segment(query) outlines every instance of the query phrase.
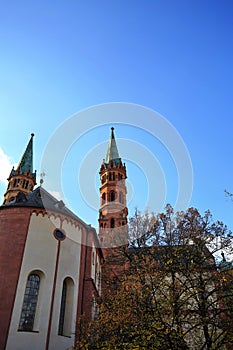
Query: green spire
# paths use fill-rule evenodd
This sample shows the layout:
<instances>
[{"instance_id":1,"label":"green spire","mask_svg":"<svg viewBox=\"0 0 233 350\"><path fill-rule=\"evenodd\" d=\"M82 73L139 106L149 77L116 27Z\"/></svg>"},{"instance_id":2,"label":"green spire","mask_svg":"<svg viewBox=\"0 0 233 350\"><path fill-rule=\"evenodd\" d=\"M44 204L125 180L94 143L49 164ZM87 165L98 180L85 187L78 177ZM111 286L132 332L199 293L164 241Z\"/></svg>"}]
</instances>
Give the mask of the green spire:
<instances>
[{"instance_id":1,"label":"green spire","mask_svg":"<svg viewBox=\"0 0 233 350\"><path fill-rule=\"evenodd\" d=\"M110 140L107 152L105 163L108 164L112 160L120 159L116 143L114 135L114 129L112 126L111 131Z\"/></svg>"},{"instance_id":2,"label":"green spire","mask_svg":"<svg viewBox=\"0 0 233 350\"><path fill-rule=\"evenodd\" d=\"M29 169L32 174L33 172L33 138L34 134L32 132L31 137L25 151L21 159L17 168L22 174L26 174Z\"/></svg>"}]
</instances>

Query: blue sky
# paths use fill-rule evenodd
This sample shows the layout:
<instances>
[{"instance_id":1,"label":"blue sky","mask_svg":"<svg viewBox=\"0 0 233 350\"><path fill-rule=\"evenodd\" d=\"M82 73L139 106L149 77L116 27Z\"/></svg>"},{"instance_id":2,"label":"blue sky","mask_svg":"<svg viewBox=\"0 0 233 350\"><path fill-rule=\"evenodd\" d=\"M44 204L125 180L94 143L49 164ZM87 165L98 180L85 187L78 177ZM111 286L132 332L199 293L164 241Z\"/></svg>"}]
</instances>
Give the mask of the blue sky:
<instances>
[{"instance_id":1,"label":"blue sky","mask_svg":"<svg viewBox=\"0 0 233 350\"><path fill-rule=\"evenodd\" d=\"M232 138L233 110L232 104L233 90L233 45L232 41L233 25L232 19L233 7L232 1L170 0L124 0L46 1L26 1L0 2L0 113L1 117L0 140L0 192L1 198L5 190L8 167L18 162L30 137L31 131L35 133L34 145L35 167L40 174L43 155L49 141L71 116L92 106L114 102L122 102L140 105L156 111L172 124L183 140L190 154L194 177L193 195L189 204L202 211L210 209L216 219L222 220L233 230L232 210L233 204L224 194L225 188L233 192ZM111 126L114 125L122 158L126 157L126 149L119 139L134 141L142 148L146 147L158 161L166 180L167 192L165 201L174 205L178 183L176 168L173 157L162 143L150 134L132 125L126 125L115 118L108 124L102 125L100 117L98 127L94 128L70 145L61 170L63 193L66 203L85 221L97 227L96 205L91 205L82 196L93 196L94 204L98 198L98 169L94 170L105 156ZM129 185L129 207L131 216L136 205L143 210L146 206L148 178L146 167L128 159L127 164ZM90 167L82 163L94 149L94 156ZM56 193L59 189L51 188L49 173L43 185ZM81 115L77 117L78 127L82 128L86 122ZM90 184L91 194L80 194ZM155 171L154 181L156 190L159 186ZM152 161L149 183L154 170ZM149 210L157 210L151 204Z\"/></svg>"}]
</instances>

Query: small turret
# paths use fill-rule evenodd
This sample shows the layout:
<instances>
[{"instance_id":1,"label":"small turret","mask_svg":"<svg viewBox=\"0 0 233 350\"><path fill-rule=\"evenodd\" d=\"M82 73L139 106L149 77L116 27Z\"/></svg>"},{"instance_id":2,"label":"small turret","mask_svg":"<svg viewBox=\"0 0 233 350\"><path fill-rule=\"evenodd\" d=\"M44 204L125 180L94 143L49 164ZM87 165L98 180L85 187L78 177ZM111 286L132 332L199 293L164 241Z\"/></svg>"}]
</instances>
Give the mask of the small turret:
<instances>
[{"instance_id":1,"label":"small turret","mask_svg":"<svg viewBox=\"0 0 233 350\"><path fill-rule=\"evenodd\" d=\"M20 161L16 170L13 167L9 176L8 181L8 186L5 194L4 195L4 200L3 205L14 200L20 191L21 193L27 194L32 191L36 183L36 172L37 171L33 172L33 140L34 134L32 133L29 141L25 151Z\"/></svg>"}]
</instances>

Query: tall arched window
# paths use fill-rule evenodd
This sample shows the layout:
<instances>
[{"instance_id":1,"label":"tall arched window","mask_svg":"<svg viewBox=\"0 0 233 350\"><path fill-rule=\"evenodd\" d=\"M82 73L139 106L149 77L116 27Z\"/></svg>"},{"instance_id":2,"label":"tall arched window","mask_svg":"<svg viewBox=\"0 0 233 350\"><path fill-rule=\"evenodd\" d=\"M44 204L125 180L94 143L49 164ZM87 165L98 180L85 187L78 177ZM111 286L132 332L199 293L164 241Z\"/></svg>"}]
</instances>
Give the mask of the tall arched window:
<instances>
[{"instance_id":1,"label":"tall arched window","mask_svg":"<svg viewBox=\"0 0 233 350\"><path fill-rule=\"evenodd\" d=\"M123 179L123 175L120 173L118 173L118 181L122 180Z\"/></svg>"},{"instance_id":2,"label":"tall arched window","mask_svg":"<svg viewBox=\"0 0 233 350\"><path fill-rule=\"evenodd\" d=\"M110 202L115 201L115 192L113 189L111 192L110 190L109 196L109 200Z\"/></svg>"},{"instance_id":3,"label":"tall arched window","mask_svg":"<svg viewBox=\"0 0 233 350\"><path fill-rule=\"evenodd\" d=\"M60 309L59 323L58 330L58 335L66 336L70 336L72 332L72 320L73 306L73 302L74 284L72 279L68 277L63 281L63 283L61 300Z\"/></svg>"},{"instance_id":4,"label":"tall arched window","mask_svg":"<svg viewBox=\"0 0 233 350\"><path fill-rule=\"evenodd\" d=\"M40 283L40 277L37 273L33 273L28 276L28 277L25 291L23 304L21 314L19 325L19 330L22 331L33 331L34 319L35 319L36 309L38 298L39 289Z\"/></svg>"},{"instance_id":5,"label":"tall arched window","mask_svg":"<svg viewBox=\"0 0 233 350\"><path fill-rule=\"evenodd\" d=\"M111 220L110 224L111 228L114 228L115 226L115 222L114 218L111 218Z\"/></svg>"},{"instance_id":6,"label":"tall arched window","mask_svg":"<svg viewBox=\"0 0 233 350\"><path fill-rule=\"evenodd\" d=\"M111 181L115 181L115 172L110 172L109 175L109 180Z\"/></svg>"},{"instance_id":7,"label":"tall arched window","mask_svg":"<svg viewBox=\"0 0 233 350\"><path fill-rule=\"evenodd\" d=\"M13 185L13 187L17 187L20 181L20 179L15 179Z\"/></svg>"},{"instance_id":8,"label":"tall arched window","mask_svg":"<svg viewBox=\"0 0 233 350\"><path fill-rule=\"evenodd\" d=\"M60 309L59 326L58 333L59 335L63 335L64 328L65 310L66 303L67 291L67 283L65 279L63 283L62 293Z\"/></svg>"}]
</instances>

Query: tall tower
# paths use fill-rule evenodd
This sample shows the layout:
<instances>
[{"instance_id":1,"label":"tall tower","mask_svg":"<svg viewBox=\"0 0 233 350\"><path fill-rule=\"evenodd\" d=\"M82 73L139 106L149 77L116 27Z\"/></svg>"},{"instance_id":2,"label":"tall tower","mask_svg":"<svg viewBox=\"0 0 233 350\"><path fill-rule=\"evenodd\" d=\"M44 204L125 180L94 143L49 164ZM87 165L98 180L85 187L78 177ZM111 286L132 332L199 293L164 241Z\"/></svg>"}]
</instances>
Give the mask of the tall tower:
<instances>
[{"instance_id":1,"label":"tall tower","mask_svg":"<svg viewBox=\"0 0 233 350\"><path fill-rule=\"evenodd\" d=\"M127 178L125 164L123 164L118 152L118 151L114 134L114 127L111 128L110 141L108 147L106 158L101 165L100 172L100 179L101 183L100 190L100 199L99 222L99 237L102 248L110 248L127 244L127 220L128 210L126 204L126 195L127 191L125 183L125 179Z\"/></svg>"},{"instance_id":2,"label":"tall tower","mask_svg":"<svg viewBox=\"0 0 233 350\"><path fill-rule=\"evenodd\" d=\"M1 278L0 289L0 350L23 350L27 349L42 350L55 350L73 349L76 343L75 338L79 331L78 321L82 315L82 320L89 321L96 315L98 298L101 292L101 269L103 257L96 231L83 221L60 201L53 196L40 186L33 190L37 176L32 169L32 146L33 134L16 170L12 170L9 177L9 185L5 195L6 204L0 205L0 274Z\"/></svg>"},{"instance_id":3,"label":"tall tower","mask_svg":"<svg viewBox=\"0 0 233 350\"><path fill-rule=\"evenodd\" d=\"M29 141L25 151L22 157L16 170L13 167L9 176L8 181L8 186L5 194L4 195L4 200L3 204L10 202L14 200L20 191L21 193L27 194L31 192L36 184L36 172L33 172L33 138L34 134L32 133Z\"/></svg>"}]
</instances>

